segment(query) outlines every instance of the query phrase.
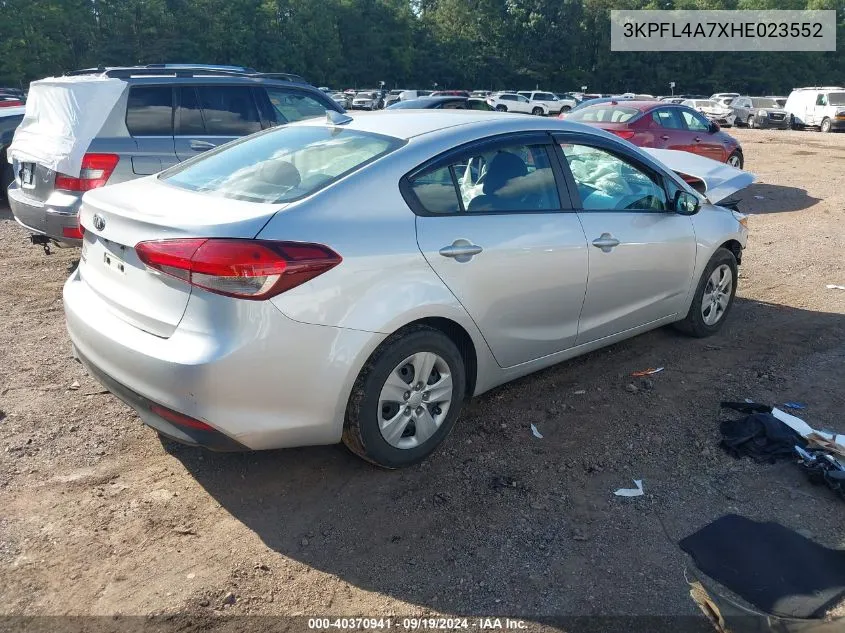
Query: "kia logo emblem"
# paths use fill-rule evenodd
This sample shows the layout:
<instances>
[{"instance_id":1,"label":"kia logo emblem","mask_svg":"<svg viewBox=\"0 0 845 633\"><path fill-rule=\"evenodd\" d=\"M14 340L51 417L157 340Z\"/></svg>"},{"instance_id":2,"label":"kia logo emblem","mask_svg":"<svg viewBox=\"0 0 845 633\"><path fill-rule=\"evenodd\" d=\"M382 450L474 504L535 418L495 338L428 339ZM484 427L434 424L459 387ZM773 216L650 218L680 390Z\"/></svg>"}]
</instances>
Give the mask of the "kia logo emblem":
<instances>
[{"instance_id":1,"label":"kia logo emblem","mask_svg":"<svg viewBox=\"0 0 845 633\"><path fill-rule=\"evenodd\" d=\"M93 225L96 230L101 231L104 229L106 224L105 219L102 215L96 213L93 217Z\"/></svg>"}]
</instances>

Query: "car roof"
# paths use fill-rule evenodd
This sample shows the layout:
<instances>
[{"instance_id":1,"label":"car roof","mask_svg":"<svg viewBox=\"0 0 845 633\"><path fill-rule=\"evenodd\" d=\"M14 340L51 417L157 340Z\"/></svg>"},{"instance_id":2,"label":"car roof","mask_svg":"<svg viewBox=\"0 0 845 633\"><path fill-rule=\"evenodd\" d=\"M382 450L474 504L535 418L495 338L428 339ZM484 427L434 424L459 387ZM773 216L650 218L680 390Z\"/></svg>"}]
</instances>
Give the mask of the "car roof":
<instances>
[{"instance_id":1,"label":"car roof","mask_svg":"<svg viewBox=\"0 0 845 633\"><path fill-rule=\"evenodd\" d=\"M596 129L582 124L554 118L519 116L509 113L500 113L492 111L464 110L442 110L438 109L420 110L401 109L395 110L387 109L371 114L356 115L350 114L345 115L350 121L337 126L406 140L460 126L479 125L486 124L485 134L513 131L515 124L522 131L571 131L596 133ZM313 118L289 124L285 126L319 126L336 127L324 118Z\"/></svg>"},{"instance_id":2,"label":"car roof","mask_svg":"<svg viewBox=\"0 0 845 633\"><path fill-rule=\"evenodd\" d=\"M581 110L598 105L616 104L621 106L628 107L642 111L646 111L659 106L667 107L671 105L678 105L676 104L668 104L664 102L656 100L648 100L648 101L629 99L617 99L605 99L601 102L591 103L586 103L584 108L581 108Z\"/></svg>"}]
</instances>

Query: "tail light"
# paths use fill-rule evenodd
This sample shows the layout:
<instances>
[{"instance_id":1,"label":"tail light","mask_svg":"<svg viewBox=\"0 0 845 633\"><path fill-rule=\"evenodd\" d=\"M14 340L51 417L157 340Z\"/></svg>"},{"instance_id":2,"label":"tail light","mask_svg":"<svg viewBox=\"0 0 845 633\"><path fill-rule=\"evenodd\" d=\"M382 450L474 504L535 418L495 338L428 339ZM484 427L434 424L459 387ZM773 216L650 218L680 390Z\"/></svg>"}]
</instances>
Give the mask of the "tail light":
<instances>
[{"instance_id":1,"label":"tail light","mask_svg":"<svg viewBox=\"0 0 845 633\"><path fill-rule=\"evenodd\" d=\"M635 136L635 131L622 129L623 130L607 130L625 140L629 140Z\"/></svg>"},{"instance_id":2,"label":"tail light","mask_svg":"<svg viewBox=\"0 0 845 633\"><path fill-rule=\"evenodd\" d=\"M119 156L115 154L95 153L87 153L83 156L80 174L78 178L58 173L55 180L55 188L65 190L82 192L101 187L105 185L112 174L119 160Z\"/></svg>"},{"instance_id":3,"label":"tail light","mask_svg":"<svg viewBox=\"0 0 845 633\"><path fill-rule=\"evenodd\" d=\"M148 267L162 272L214 293L243 299L264 300L300 285L338 265L343 259L328 247L319 244L255 240L203 238L189 238L139 242L135 247L140 260Z\"/></svg>"},{"instance_id":4,"label":"tail light","mask_svg":"<svg viewBox=\"0 0 845 633\"><path fill-rule=\"evenodd\" d=\"M82 226L77 224L77 226L73 227L62 227L62 233L63 237L73 239L82 239L84 238Z\"/></svg>"}]
</instances>

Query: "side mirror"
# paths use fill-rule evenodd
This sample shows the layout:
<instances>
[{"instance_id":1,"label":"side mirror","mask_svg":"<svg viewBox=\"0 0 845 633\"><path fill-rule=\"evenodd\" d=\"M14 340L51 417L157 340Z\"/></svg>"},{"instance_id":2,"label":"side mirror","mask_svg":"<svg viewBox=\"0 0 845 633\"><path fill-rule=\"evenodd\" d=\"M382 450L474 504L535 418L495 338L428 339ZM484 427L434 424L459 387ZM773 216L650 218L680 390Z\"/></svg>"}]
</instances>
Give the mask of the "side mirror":
<instances>
[{"instance_id":1,"label":"side mirror","mask_svg":"<svg viewBox=\"0 0 845 633\"><path fill-rule=\"evenodd\" d=\"M675 212L681 215L691 216L697 213L700 209L700 202L696 196L686 191L678 190L675 195L673 207Z\"/></svg>"},{"instance_id":2,"label":"side mirror","mask_svg":"<svg viewBox=\"0 0 845 633\"><path fill-rule=\"evenodd\" d=\"M720 127L718 123L714 121L711 121L708 128L708 132L712 134L717 132L720 131Z\"/></svg>"}]
</instances>

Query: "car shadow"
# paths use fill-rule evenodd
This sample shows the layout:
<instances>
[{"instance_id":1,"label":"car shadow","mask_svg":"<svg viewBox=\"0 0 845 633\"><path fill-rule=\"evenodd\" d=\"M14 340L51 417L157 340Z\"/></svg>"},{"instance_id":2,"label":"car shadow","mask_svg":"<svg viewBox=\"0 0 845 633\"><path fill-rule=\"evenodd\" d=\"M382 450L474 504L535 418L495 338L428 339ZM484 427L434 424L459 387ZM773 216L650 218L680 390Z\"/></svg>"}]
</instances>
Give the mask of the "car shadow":
<instances>
[{"instance_id":1,"label":"car shadow","mask_svg":"<svg viewBox=\"0 0 845 633\"><path fill-rule=\"evenodd\" d=\"M13 220L14 218L10 208L5 200L0 200L0 220Z\"/></svg>"},{"instance_id":2,"label":"car shadow","mask_svg":"<svg viewBox=\"0 0 845 633\"><path fill-rule=\"evenodd\" d=\"M808 195L807 191L801 188L762 183L756 183L730 197L739 201L739 209L742 213L751 214L765 214L798 211L810 208L822 200Z\"/></svg>"},{"instance_id":3,"label":"car shadow","mask_svg":"<svg viewBox=\"0 0 845 633\"><path fill-rule=\"evenodd\" d=\"M684 631L710 630L689 598L683 570L689 563L675 542L723 514L733 511L809 529L820 538L835 538L845 515L831 491L810 486L795 465L743 466L717 449L720 400L751 396L759 401L812 400L815 419L837 420L843 401L832 367L845 365L845 316L738 299L721 334L709 339L689 339L666 327L542 371L484 394L470 403L445 446L424 463L401 471L381 471L337 446L238 454L217 454L167 443L167 448L215 500L274 551L359 588L440 612L478 616L507 615L543 620L547 615L685 615ZM632 478L645 480L646 498L620 499L612 490L630 487ZM631 371L662 365L667 370L644 379L631 379ZM543 439L532 436L532 423L543 431Z\"/></svg>"}]
</instances>

